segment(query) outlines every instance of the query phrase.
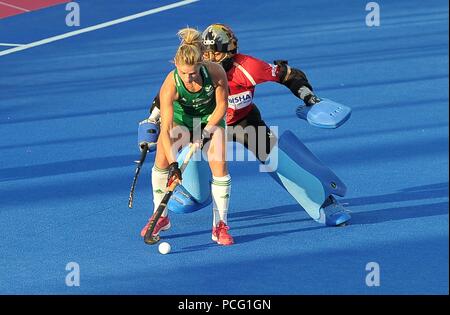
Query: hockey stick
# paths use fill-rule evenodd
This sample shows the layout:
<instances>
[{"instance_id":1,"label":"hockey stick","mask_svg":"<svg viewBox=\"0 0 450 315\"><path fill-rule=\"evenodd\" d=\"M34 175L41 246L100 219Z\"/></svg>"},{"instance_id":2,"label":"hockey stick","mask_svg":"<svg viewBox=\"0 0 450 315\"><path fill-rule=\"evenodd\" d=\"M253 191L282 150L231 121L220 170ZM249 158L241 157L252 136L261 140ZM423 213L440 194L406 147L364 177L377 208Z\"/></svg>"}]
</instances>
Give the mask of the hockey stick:
<instances>
[{"instance_id":1,"label":"hockey stick","mask_svg":"<svg viewBox=\"0 0 450 315\"><path fill-rule=\"evenodd\" d=\"M156 244L160 239L159 235L152 235L158 221L162 214L166 208L170 198L172 195L175 189L179 184L179 181L173 181L167 189L165 194L160 204L151 219L148 227L144 237L144 243L151 245ZM191 158L197 149L198 145L190 143L189 146L190 150L186 155L183 163L180 168L181 173L183 173L189 162Z\"/></svg>"},{"instance_id":2,"label":"hockey stick","mask_svg":"<svg viewBox=\"0 0 450 315\"><path fill-rule=\"evenodd\" d=\"M142 151L140 159L141 160L135 161L137 163L135 173L132 184L129 197L128 207L131 208L132 208L133 204L134 192L137 181L138 176L140 172L140 170L145 160L148 151L148 147L149 146L145 145L142 147Z\"/></svg>"}]
</instances>

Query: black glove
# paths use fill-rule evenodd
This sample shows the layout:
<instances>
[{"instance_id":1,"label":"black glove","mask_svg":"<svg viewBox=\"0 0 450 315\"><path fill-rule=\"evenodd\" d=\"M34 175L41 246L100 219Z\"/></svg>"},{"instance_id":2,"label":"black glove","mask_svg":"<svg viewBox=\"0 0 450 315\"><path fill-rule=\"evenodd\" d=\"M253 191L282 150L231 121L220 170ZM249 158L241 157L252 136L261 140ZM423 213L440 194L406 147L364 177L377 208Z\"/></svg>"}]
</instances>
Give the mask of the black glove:
<instances>
[{"instance_id":1,"label":"black glove","mask_svg":"<svg viewBox=\"0 0 450 315\"><path fill-rule=\"evenodd\" d=\"M182 174L180 168L179 170L178 162L174 162L169 165L168 174L168 178L167 187L168 187L176 180L182 181Z\"/></svg>"},{"instance_id":2,"label":"black glove","mask_svg":"<svg viewBox=\"0 0 450 315\"><path fill-rule=\"evenodd\" d=\"M320 102L321 100L320 98L313 94L310 94L306 96L305 95L304 102L306 106L311 106Z\"/></svg>"},{"instance_id":3,"label":"black glove","mask_svg":"<svg viewBox=\"0 0 450 315\"><path fill-rule=\"evenodd\" d=\"M209 131L205 128L202 131L202 133L200 143L200 149L201 149L205 146L207 142L211 140L213 133Z\"/></svg>"},{"instance_id":4,"label":"black glove","mask_svg":"<svg viewBox=\"0 0 450 315\"><path fill-rule=\"evenodd\" d=\"M306 86L302 86L298 91L299 98L303 100L306 106L311 106L315 104L320 102L321 100L320 98L316 96L310 88Z\"/></svg>"}]
</instances>

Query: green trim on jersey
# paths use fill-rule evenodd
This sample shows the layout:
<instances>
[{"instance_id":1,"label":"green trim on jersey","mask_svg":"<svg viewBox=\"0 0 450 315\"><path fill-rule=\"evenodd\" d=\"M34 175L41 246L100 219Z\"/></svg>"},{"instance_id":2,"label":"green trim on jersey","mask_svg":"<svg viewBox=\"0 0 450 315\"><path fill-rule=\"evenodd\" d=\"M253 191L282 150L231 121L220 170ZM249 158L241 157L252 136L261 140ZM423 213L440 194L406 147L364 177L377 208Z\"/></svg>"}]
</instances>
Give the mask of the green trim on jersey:
<instances>
[{"instance_id":1,"label":"green trim on jersey","mask_svg":"<svg viewBox=\"0 0 450 315\"><path fill-rule=\"evenodd\" d=\"M188 129L193 130L194 119L199 120L203 126L207 124L211 115L216 107L215 90L211 77L205 65L201 65L200 72L203 81L202 88L197 92L192 92L188 91L178 73L176 68L174 72L174 77L179 100L173 101L174 113L174 122L178 125L186 126ZM225 126L225 121L222 121L219 125L224 128Z\"/></svg>"}]
</instances>

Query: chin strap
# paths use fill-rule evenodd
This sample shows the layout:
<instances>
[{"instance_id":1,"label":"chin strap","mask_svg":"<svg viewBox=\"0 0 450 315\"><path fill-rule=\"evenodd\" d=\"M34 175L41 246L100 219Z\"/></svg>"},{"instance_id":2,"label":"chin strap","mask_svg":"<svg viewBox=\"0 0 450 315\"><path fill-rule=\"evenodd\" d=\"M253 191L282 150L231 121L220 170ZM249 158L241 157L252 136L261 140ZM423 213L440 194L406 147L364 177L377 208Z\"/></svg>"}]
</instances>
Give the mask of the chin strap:
<instances>
[{"instance_id":1,"label":"chin strap","mask_svg":"<svg viewBox=\"0 0 450 315\"><path fill-rule=\"evenodd\" d=\"M228 53L225 58L223 58L220 62L225 71L226 72L230 70L233 66L234 58L233 60L234 54L232 54Z\"/></svg>"}]
</instances>

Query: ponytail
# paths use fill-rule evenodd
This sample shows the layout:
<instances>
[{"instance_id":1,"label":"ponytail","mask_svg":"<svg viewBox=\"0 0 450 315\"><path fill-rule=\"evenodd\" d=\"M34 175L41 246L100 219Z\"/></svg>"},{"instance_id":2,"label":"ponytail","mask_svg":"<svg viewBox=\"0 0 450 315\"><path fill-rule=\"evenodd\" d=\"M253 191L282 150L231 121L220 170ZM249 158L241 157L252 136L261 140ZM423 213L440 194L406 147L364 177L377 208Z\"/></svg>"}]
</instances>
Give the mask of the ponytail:
<instances>
[{"instance_id":1,"label":"ponytail","mask_svg":"<svg viewBox=\"0 0 450 315\"><path fill-rule=\"evenodd\" d=\"M176 65L195 65L203 60L203 55L204 47L202 42L201 33L195 29L189 27L180 30L177 34L180 38L181 42L180 46L179 46L175 56L174 61Z\"/></svg>"}]
</instances>

